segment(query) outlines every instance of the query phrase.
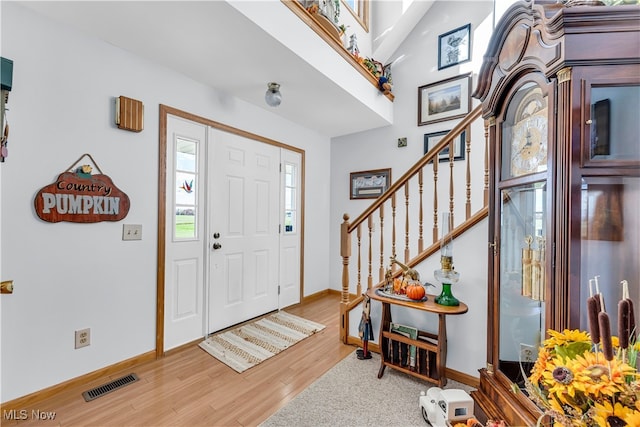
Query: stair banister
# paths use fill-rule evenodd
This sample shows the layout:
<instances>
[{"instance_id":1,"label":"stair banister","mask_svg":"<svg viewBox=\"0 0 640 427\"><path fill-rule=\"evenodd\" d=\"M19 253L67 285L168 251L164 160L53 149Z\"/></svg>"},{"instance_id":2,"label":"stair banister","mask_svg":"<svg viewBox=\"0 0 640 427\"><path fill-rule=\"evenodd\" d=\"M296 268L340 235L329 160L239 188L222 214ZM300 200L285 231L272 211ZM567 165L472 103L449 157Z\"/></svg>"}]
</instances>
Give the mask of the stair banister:
<instances>
[{"instance_id":1,"label":"stair banister","mask_svg":"<svg viewBox=\"0 0 640 427\"><path fill-rule=\"evenodd\" d=\"M452 214L454 209L454 199L464 201L464 212L466 217L452 232L456 238L487 217L488 187L488 130L486 121L484 125L484 150L479 150L484 161L484 182L482 207L472 214L471 207L471 142L472 124L481 117L481 106L477 106L466 116L433 147L410 168L354 220L350 222L350 216L345 212L341 226L340 252L342 259L341 322L340 340L345 343L358 344L359 338L349 336L349 312L361 304L363 299L362 278L361 270L366 265L361 258L363 249L367 257L367 289L380 285L385 278L384 253L384 204L389 200L391 207L391 244L391 256L396 256L396 221L404 222L404 264L413 267L439 251L438 210L438 182L439 156L441 151L449 145L449 156L448 209ZM432 243L425 246L423 224L423 187L425 183L424 166L432 163L433 177L433 207L434 211ZM465 131L464 146L460 148L465 151L466 169L464 174L466 183L462 196L454 197L454 145ZM372 234L374 223L374 214L378 211L380 226L379 237L380 263L378 279L374 280L372 276L373 247ZM357 283L355 296L350 293L349 263L352 252L352 234L355 230L357 241ZM410 227L409 206L409 193L410 181L417 176L418 207L417 212L417 224ZM417 245L418 253L410 259L409 238L410 228L418 233ZM396 215L397 199L400 190L405 198L405 216ZM368 236L368 247L362 248L363 234ZM392 278L401 275L401 270L392 271ZM370 343L370 350L376 351L376 343ZM363 233L362 226L367 226L368 231ZM441 204L447 203L443 197ZM415 224L415 218L411 218Z\"/></svg>"},{"instance_id":2,"label":"stair banister","mask_svg":"<svg viewBox=\"0 0 640 427\"><path fill-rule=\"evenodd\" d=\"M479 105L473 110L463 119L438 143L415 164L396 181L380 196L360 215L353 221L351 221L347 230L350 234L359 224L363 222L385 202L394 194L402 188L408 180L418 173L422 168L438 156L441 150L451 143L455 137L459 136L473 121L481 116L481 106Z\"/></svg>"}]
</instances>

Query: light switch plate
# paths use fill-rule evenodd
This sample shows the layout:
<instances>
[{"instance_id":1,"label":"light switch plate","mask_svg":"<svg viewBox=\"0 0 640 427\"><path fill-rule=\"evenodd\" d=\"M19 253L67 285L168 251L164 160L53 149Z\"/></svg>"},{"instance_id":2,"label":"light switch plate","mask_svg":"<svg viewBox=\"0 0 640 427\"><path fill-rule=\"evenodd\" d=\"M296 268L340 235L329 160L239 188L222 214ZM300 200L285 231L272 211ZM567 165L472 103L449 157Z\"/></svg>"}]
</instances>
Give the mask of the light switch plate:
<instances>
[{"instance_id":1,"label":"light switch plate","mask_svg":"<svg viewBox=\"0 0 640 427\"><path fill-rule=\"evenodd\" d=\"M122 240L142 240L142 224L123 224L123 231Z\"/></svg>"}]
</instances>

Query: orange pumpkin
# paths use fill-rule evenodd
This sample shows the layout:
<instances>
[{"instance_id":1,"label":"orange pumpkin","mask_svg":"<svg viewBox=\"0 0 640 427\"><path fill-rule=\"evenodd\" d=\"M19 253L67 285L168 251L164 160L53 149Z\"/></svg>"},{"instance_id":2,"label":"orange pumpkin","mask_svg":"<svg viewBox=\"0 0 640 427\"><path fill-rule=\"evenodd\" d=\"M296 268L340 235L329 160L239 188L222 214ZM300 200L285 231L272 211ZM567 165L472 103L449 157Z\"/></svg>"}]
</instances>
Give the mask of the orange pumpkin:
<instances>
[{"instance_id":1,"label":"orange pumpkin","mask_svg":"<svg viewBox=\"0 0 640 427\"><path fill-rule=\"evenodd\" d=\"M406 287L406 296L413 300L421 300L425 295L425 289L421 284L415 283L417 284L411 284Z\"/></svg>"}]
</instances>

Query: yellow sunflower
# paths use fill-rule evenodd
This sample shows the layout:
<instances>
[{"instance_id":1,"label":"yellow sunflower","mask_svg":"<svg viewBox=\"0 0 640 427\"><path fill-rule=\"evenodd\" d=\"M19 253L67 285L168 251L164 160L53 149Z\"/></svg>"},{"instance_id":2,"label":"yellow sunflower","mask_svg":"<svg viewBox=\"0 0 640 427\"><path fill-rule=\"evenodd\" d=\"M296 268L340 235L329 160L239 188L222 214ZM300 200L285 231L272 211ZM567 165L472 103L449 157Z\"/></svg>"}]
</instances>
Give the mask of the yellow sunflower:
<instances>
[{"instance_id":1,"label":"yellow sunflower","mask_svg":"<svg viewBox=\"0 0 640 427\"><path fill-rule=\"evenodd\" d=\"M640 426L640 411L634 410L629 408L628 407L629 411L625 417L624 420L627 424L627 426Z\"/></svg>"},{"instance_id":2,"label":"yellow sunflower","mask_svg":"<svg viewBox=\"0 0 640 427\"><path fill-rule=\"evenodd\" d=\"M636 375L635 369L626 364L621 362L615 358L607 362L602 354L588 352L576 357L575 359L567 361L567 367L572 371L574 376L575 388L584 392L595 400L603 396L610 396L623 391L627 388L625 377L629 375Z\"/></svg>"},{"instance_id":3,"label":"yellow sunflower","mask_svg":"<svg viewBox=\"0 0 640 427\"><path fill-rule=\"evenodd\" d=\"M544 371L547 370L547 364L551 357L550 354L545 347L541 347L539 350L538 356L535 363L533 367L529 378L533 384L538 385L542 377Z\"/></svg>"},{"instance_id":4,"label":"yellow sunflower","mask_svg":"<svg viewBox=\"0 0 640 427\"><path fill-rule=\"evenodd\" d=\"M562 332L552 330L548 330L549 338L545 340L544 345L545 347L554 350L557 346L562 347L572 343L573 342L582 342L590 344L591 340L590 336L587 332L578 330L570 330L566 329Z\"/></svg>"},{"instance_id":5,"label":"yellow sunflower","mask_svg":"<svg viewBox=\"0 0 640 427\"><path fill-rule=\"evenodd\" d=\"M585 403L584 394L584 380L579 373L573 371L572 366L573 364L571 360L560 357L556 357L551 360L546 370L542 372L542 382L541 386L548 391L550 400L557 400L560 405L569 405L581 411Z\"/></svg>"},{"instance_id":6,"label":"yellow sunflower","mask_svg":"<svg viewBox=\"0 0 640 427\"><path fill-rule=\"evenodd\" d=\"M593 420L598 424L596 425L604 427L615 426L639 426L640 412L624 406L618 402L613 405L609 400L595 403L595 414Z\"/></svg>"}]
</instances>

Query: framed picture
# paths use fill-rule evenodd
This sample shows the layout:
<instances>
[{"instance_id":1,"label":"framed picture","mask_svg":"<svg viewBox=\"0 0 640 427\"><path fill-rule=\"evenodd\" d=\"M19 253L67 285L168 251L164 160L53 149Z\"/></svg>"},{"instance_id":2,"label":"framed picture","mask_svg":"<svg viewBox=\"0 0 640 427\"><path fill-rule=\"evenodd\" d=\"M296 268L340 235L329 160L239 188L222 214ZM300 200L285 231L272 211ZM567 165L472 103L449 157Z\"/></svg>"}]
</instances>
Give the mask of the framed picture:
<instances>
[{"instance_id":1,"label":"framed picture","mask_svg":"<svg viewBox=\"0 0 640 427\"><path fill-rule=\"evenodd\" d=\"M424 154L431 150L434 146L440 142L450 131L442 131L431 133L424 135ZM465 146L466 132L462 132L457 141L454 141L454 160L461 160L465 159ZM438 156L439 162L449 162L449 145L441 151Z\"/></svg>"},{"instance_id":2,"label":"framed picture","mask_svg":"<svg viewBox=\"0 0 640 427\"><path fill-rule=\"evenodd\" d=\"M471 72L463 75L451 78L434 83L422 86L418 88L418 126L459 118L464 116L470 112L471 100Z\"/></svg>"},{"instance_id":3,"label":"framed picture","mask_svg":"<svg viewBox=\"0 0 640 427\"><path fill-rule=\"evenodd\" d=\"M443 34L438 37L438 70L456 65L470 60L470 24L465 25Z\"/></svg>"},{"instance_id":4,"label":"framed picture","mask_svg":"<svg viewBox=\"0 0 640 427\"><path fill-rule=\"evenodd\" d=\"M350 199L359 199L376 198L382 194L389 186L391 182L391 168L387 169L382 169L358 172L352 172L350 175Z\"/></svg>"}]
</instances>

